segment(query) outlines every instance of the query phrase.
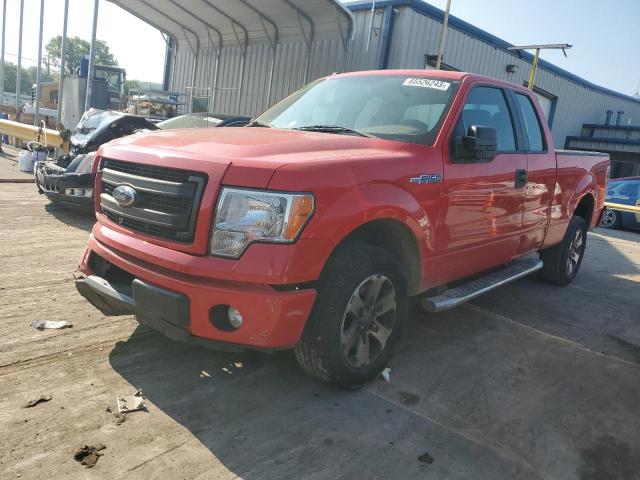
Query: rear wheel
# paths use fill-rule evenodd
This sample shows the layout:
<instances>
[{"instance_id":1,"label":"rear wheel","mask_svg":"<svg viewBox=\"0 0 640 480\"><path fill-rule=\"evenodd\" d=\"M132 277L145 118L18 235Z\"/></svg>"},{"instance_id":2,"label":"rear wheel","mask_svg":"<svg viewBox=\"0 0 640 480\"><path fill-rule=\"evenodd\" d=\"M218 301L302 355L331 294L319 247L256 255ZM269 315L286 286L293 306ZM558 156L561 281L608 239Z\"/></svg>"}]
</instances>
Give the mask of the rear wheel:
<instances>
[{"instance_id":1,"label":"rear wheel","mask_svg":"<svg viewBox=\"0 0 640 480\"><path fill-rule=\"evenodd\" d=\"M619 228L621 224L621 217L620 213L614 210L606 209L603 213L601 221L599 226L606 228Z\"/></svg>"},{"instance_id":2,"label":"rear wheel","mask_svg":"<svg viewBox=\"0 0 640 480\"><path fill-rule=\"evenodd\" d=\"M386 250L364 244L350 244L336 253L330 261L319 283L317 300L302 338L294 351L300 364L307 372L323 381L334 384L342 388L355 388L376 377L390 360L404 326L407 310L408 299L405 276L398 260Z\"/></svg>"},{"instance_id":3,"label":"rear wheel","mask_svg":"<svg viewBox=\"0 0 640 480\"><path fill-rule=\"evenodd\" d=\"M580 217L574 216L570 222L562 242L554 247L544 250L539 254L544 263L543 267L540 274L542 279L550 283L563 286L572 282L578 273L586 249L587 227L585 220Z\"/></svg>"}]
</instances>

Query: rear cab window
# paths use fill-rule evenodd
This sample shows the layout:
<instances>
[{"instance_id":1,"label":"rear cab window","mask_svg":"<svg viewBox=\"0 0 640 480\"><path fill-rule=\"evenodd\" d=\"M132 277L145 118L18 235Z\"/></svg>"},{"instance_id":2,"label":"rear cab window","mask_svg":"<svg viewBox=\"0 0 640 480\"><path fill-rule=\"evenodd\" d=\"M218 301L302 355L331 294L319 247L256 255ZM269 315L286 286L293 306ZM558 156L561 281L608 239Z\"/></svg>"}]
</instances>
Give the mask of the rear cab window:
<instances>
[{"instance_id":1,"label":"rear cab window","mask_svg":"<svg viewBox=\"0 0 640 480\"><path fill-rule=\"evenodd\" d=\"M546 147L538 116L531 99L525 94L514 92L517 105L524 121L523 132L528 140L528 152L542 152L546 151Z\"/></svg>"}]
</instances>

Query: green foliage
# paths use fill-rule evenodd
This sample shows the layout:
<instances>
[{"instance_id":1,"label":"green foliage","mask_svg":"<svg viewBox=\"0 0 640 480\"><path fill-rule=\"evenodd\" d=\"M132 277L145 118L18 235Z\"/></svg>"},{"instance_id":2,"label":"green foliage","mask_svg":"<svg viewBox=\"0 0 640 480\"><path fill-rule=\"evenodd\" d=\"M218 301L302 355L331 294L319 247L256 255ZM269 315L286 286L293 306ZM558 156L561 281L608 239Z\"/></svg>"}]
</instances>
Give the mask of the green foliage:
<instances>
[{"instance_id":1,"label":"green foliage","mask_svg":"<svg viewBox=\"0 0 640 480\"><path fill-rule=\"evenodd\" d=\"M88 55L90 51L90 42L82 39L77 37L67 37L65 53L65 73L69 75L79 72L80 60L84 55ZM95 63L100 65L117 66L118 64L105 41L97 40L96 42ZM52 59L52 64L59 69L60 64L61 44L63 38L59 35L50 39L46 45L45 50Z\"/></svg>"},{"instance_id":2,"label":"green foliage","mask_svg":"<svg viewBox=\"0 0 640 480\"><path fill-rule=\"evenodd\" d=\"M21 94L31 95L32 87L36 81L36 66L32 66L27 68L21 67ZM16 78L17 66L10 62L5 62L5 80L4 87L6 92L15 92L16 88ZM42 67L41 74L41 82L53 81L54 79L51 75L47 73L46 69Z\"/></svg>"},{"instance_id":3,"label":"green foliage","mask_svg":"<svg viewBox=\"0 0 640 480\"><path fill-rule=\"evenodd\" d=\"M137 89L141 88L141 83L137 80L125 80L124 85L124 92L125 96L128 96L129 94L130 89Z\"/></svg>"}]
</instances>

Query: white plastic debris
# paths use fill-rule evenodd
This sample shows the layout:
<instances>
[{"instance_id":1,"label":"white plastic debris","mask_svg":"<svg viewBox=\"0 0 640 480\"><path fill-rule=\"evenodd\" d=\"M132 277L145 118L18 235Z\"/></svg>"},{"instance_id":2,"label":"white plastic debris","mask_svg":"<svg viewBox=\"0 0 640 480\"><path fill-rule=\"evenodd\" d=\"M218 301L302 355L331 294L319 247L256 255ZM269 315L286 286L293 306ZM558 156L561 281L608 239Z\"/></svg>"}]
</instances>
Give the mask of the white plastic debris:
<instances>
[{"instance_id":1,"label":"white plastic debris","mask_svg":"<svg viewBox=\"0 0 640 480\"><path fill-rule=\"evenodd\" d=\"M39 320L35 320L31 322L31 326L38 330L51 329L59 329L66 328L72 326L66 321L57 321Z\"/></svg>"},{"instance_id":2,"label":"white plastic debris","mask_svg":"<svg viewBox=\"0 0 640 480\"><path fill-rule=\"evenodd\" d=\"M119 413L128 413L138 411L146 410L146 406L144 402L144 397L141 390L138 390L132 395L117 396L116 399Z\"/></svg>"},{"instance_id":3,"label":"white plastic debris","mask_svg":"<svg viewBox=\"0 0 640 480\"><path fill-rule=\"evenodd\" d=\"M388 383L390 383L390 381L391 369L387 367L380 374L383 379Z\"/></svg>"}]
</instances>

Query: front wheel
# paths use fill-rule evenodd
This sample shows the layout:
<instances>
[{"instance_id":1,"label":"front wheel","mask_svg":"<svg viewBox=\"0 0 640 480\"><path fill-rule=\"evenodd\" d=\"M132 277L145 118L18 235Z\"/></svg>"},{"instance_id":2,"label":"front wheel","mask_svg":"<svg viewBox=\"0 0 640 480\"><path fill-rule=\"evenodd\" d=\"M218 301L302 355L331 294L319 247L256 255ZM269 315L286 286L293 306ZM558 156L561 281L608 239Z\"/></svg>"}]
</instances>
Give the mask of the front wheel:
<instances>
[{"instance_id":1,"label":"front wheel","mask_svg":"<svg viewBox=\"0 0 640 480\"><path fill-rule=\"evenodd\" d=\"M296 358L305 371L325 382L334 384L342 388L355 388L379 375L389 361L400 338L407 314L408 297L405 276L398 260L388 251L374 246L354 243L341 248L331 259L319 282L317 300L302 338L295 349Z\"/></svg>"},{"instance_id":2,"label":"front wheel","mask_svg":"<svg viewBox=\"0 0 640 480\"><path fill-rule=\"evenodd\" d=\"M564 237L561 243L539 253L544 265L540 273L541 278L549 283L563 286L572 282L578 273L586 249L587 231L587 226L585 220L580 217L574 216L570 222Z\"/></svg>"}]
</instances>

